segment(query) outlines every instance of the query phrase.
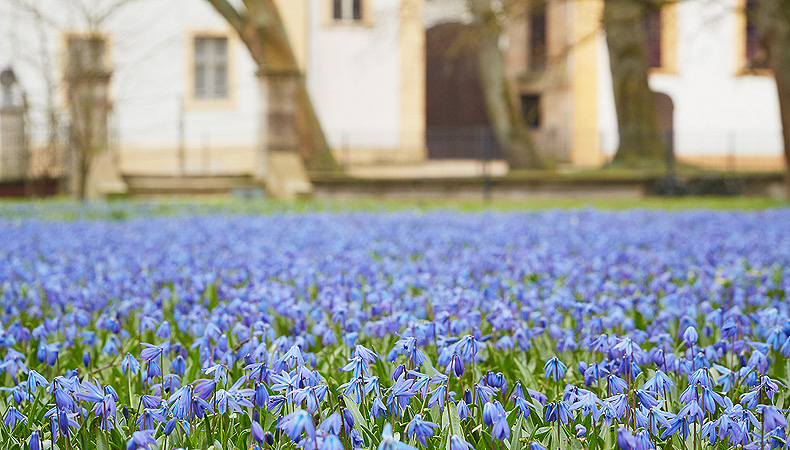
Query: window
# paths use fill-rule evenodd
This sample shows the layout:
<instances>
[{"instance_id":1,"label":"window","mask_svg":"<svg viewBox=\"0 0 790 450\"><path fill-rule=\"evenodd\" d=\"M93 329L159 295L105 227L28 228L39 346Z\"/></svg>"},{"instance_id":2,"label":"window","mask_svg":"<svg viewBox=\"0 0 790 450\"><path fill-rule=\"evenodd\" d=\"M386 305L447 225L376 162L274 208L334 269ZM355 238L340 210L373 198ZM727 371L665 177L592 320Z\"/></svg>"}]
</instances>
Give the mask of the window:
<instances>
[{"instance_id":1,"label":"window","mask_svg":"<svg viewBox=\"0 0 790 450\"><path fill-rule=\"evenodd\" d=\"M529 49L529 70L542 70L546 68L547 60L547 35L546 12L546 3L533 8L530 14L529 21L529 37L528 41Z\"/></svg>"},{"instance_id":2,"label":"window","mask_svg":"<svg viewBox=\"0 0 790 450\"><path fill-rule=\"evenodd\" d=\"M650 68L663 68L662 53L662 14L660 10L651 10L643 19L646 34L647 52L648 63Z\"/></svg>"},{"instance_id":3,"label":"window","mask_svg":"<svg viewBox=\"0 0 790 450\"><path fill-rule=\"evenodd\" d=\"M521 102L522 115L527 126L533 128L539 128L541 124L540 101L540 95L534 94L522 94L520 98Z\"/></svg>"},{"instance_id":4,"label":"window","mask_svg":"<svg viewBox=\"0 0 790 450\"><path fill-rule=\"evenodd\" d=\"M761 69L768 69L768 64L767 55L761 41L760 33L756 23L757 0L746 0L745 5L746 24L745 37L745 48L746 70Z\"/></svg>"},{"instance_id":5,"label":"window","mask_svg":"<svg viewBox=\"0 0 790 450\"><path fill-rule=\"evenodd\" d=\"M228 41L227 37L205 36L195 36L194 41L194 98L198 100L215 100L228 99Z\"/></svg>"},{"instance_id":6,"label":"window","mask_svg":"<svg viewBox=\"0 0 790 450\"><path fill-rule=\"evenodd\" d=\"M335 22L361 22L363 19L363 0L332 0L332 17Z\"/></svg>"},{"instance_id":7,"label":"window","mask_svg":"<svg viewBox=\"0 0 790 450\"><path fill-rule=\"evenodd\" d=\"M108 71L106 59L106 41L103 36L93 35L69 35L67 38L67 48L68 58L67 65L69 73L79 73L103 71Z\"/></svg>"}]
</instances>

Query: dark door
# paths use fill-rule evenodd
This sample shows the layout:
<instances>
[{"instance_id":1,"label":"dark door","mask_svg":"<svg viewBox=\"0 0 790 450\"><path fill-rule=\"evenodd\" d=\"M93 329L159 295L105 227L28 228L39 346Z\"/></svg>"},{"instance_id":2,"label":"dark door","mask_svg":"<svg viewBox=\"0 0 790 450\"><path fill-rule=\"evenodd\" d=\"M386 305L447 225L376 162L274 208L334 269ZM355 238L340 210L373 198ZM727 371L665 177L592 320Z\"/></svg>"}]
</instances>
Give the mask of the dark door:
<instances>
[{"instance_id":1,"label":"dark door","mask_svg":"<svg viewBox=\"0 0 790 450\"><path fill-rule=\"evenodd\" d=\"M477 71L477 56L469 42L470 38L469 26L457 23L445 23L430 28L426 33L426 141L429 158L437 159L450 158L460 158L479 159L485 157L501 157L501 151L491 142L489 131L490 127L483 94ZM484 138L490 144L488 150L484 149Z\"/></svg>"}]
</instances>

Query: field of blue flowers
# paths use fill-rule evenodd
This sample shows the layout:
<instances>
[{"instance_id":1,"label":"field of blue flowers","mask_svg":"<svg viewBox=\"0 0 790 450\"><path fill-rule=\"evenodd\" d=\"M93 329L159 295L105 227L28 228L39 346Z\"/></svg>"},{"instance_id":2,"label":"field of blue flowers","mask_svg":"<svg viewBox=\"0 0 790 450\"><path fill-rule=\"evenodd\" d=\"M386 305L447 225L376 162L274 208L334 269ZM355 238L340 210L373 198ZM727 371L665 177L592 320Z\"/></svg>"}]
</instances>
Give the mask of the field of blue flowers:
<instances>
[{"instance_id":1,"label":"field of blue flowers","mask_svg":"<svg viewBox=\"0 0 790 450\"><path fill-rule=\"evenodd\" d=\"M755 212L684 212L576 210L523 213L336 213L181 216L62 221L5 215L0 221L0 378L0 440L6 449L305 449L310 450L369 449L510 450L531 449L786 449L790 340L790 209Z\"/></svg>"}]
</instances>

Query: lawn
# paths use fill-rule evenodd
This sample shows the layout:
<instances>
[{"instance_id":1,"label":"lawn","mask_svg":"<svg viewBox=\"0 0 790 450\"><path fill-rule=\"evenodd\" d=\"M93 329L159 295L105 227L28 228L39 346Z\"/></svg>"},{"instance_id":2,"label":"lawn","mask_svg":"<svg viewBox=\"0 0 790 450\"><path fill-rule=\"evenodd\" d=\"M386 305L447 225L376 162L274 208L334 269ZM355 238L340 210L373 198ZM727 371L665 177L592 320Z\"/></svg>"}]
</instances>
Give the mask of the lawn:
<instances>
[{"instance_id":1,"label":"lawn","mask_svg":"<svg viewBox=\"0 0 790 450\"><path fill-rule=\"evenodd\" d=\"M269 203L220 200L110 203L78 205L66 202L0 204L0 330L2 388L0 438L9 449L250 449L502 449L724 449L784 445L788 399L790 339L790 210L765 199L650 199L646 201L494 203L491 210L469 203ZM708 209L683 210L692 203Z\"/></svg>"}]
</instances>

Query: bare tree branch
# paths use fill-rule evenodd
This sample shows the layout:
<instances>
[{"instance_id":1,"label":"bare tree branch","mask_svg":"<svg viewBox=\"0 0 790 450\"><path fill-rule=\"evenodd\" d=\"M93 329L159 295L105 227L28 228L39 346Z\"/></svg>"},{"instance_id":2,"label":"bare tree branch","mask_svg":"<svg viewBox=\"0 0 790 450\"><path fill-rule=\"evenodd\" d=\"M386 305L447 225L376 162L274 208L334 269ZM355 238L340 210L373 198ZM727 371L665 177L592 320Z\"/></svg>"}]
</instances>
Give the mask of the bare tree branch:
<instances>
[{"instance_id":1,"label":"bare tree branch","mask_svg":"<svg viewBox=\"0 0 790 450\"><path fill-rule=\"evenodd\" d=\"M226 0L207 0L228 22L236 31L240 36L244 36L246 21L243 14L238 11Z\"/></svg>"}]
</instances>

